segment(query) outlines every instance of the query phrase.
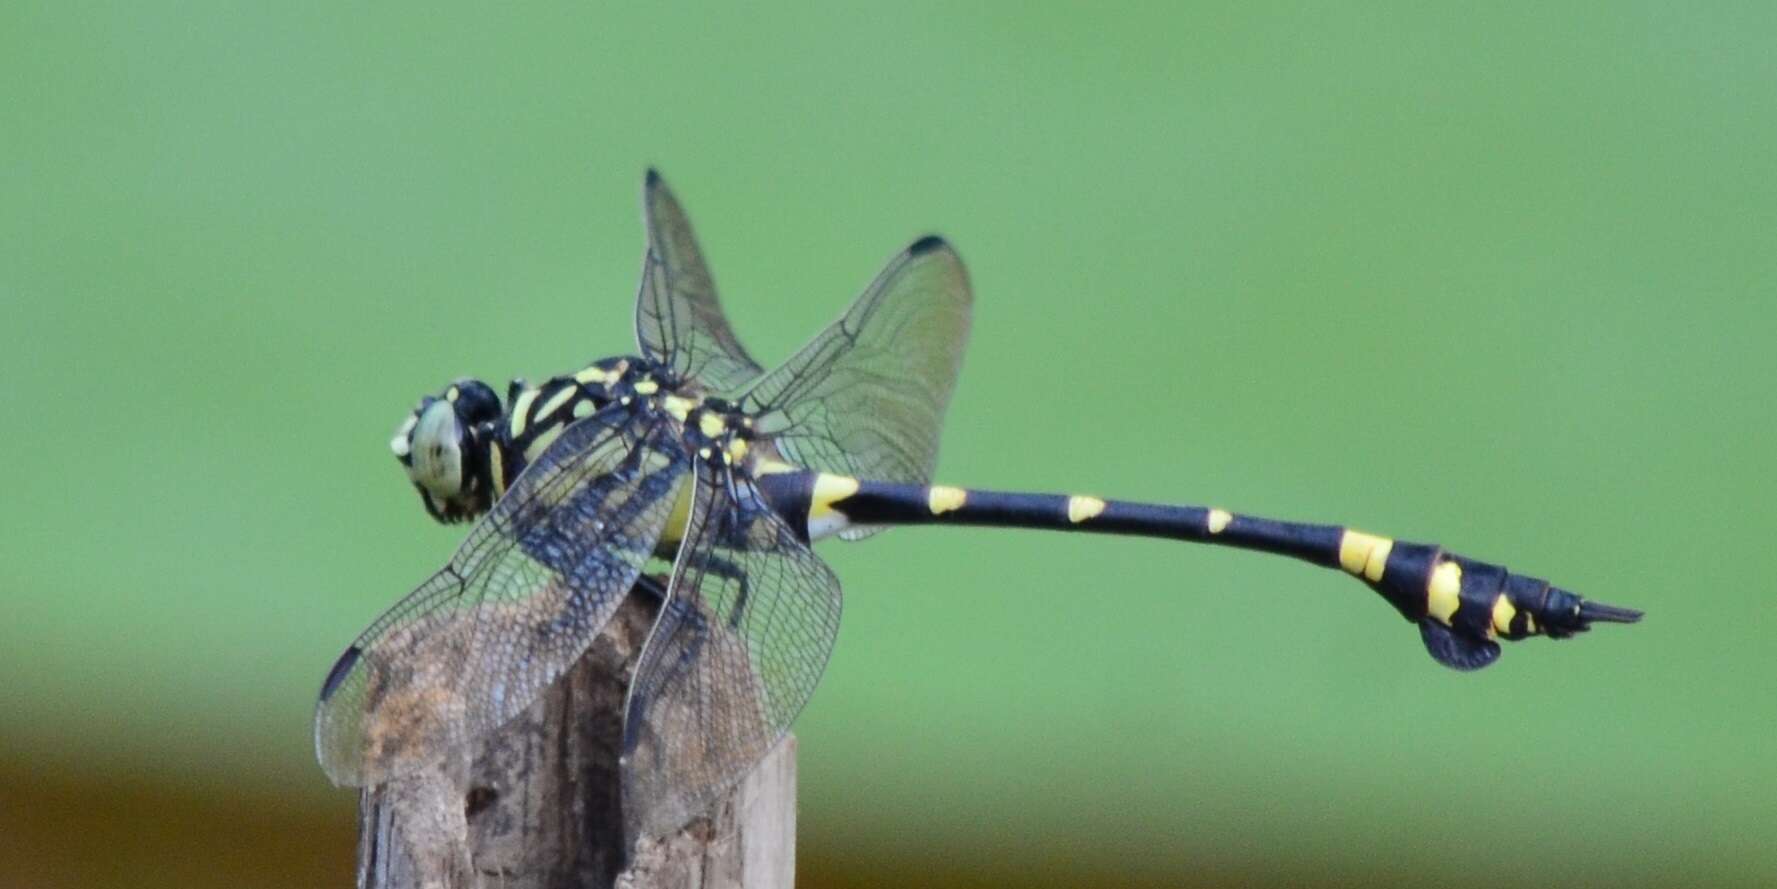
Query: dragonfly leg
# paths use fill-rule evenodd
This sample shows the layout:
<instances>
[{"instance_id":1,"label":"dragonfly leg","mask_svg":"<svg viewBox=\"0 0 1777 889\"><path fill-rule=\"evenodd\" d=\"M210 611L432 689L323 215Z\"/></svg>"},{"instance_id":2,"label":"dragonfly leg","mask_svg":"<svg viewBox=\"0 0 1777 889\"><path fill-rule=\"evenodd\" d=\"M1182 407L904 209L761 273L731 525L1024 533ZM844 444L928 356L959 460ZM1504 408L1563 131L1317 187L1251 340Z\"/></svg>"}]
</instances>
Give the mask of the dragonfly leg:
<instances>
[{"instance_id":1,"label":"dragonfly leg","mask_svg":"<svg viewBox=\"0 0 1777 889\"><path fill-rule=\"evenodd\" d=\"M697 605L679 597L665 599L660 619L648 642L649 649L664 642L677 651L664 653L671 660L645 688L641 683L646 663L640 665L630 692L630 700L624 728L623 750L626 755L635 749L640 739L640 728L647 722L646 713L652 705L655 691L667 687L701 655L709 630L709 624Z\"/></svg>"},{"instance_id":2,"label":"dragonfly leg","mask_svg":"<svg viewBox=\"0 0 1777 889\"><path fill-rule=\"evenodd\" d=\"M737 594L727 617L726 622L731 629L738 629L749 605L750 587L747 573L742 567L726 559L710 556L705 562L705 573L733 581L737 588Z\"/></svg>"}]
</instances>

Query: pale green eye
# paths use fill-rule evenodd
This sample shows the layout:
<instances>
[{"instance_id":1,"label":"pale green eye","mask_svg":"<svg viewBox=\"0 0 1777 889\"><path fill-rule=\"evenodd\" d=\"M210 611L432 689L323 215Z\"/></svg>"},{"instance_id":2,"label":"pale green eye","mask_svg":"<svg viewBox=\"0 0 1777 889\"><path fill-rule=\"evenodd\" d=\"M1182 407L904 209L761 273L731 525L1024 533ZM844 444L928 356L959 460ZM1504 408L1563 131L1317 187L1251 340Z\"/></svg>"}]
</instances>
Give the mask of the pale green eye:
<instances>
[{"instance_id":1,"label":"pale green eye","mask_svg":"<svg viewBox=\"0 0 1777 889\"><path fill-rule=\"evenodd\" d=\"M413 430L410 443L411 465L408 470L412 480L442 498L454 497L459 493L463 480L463 469L461 449L461 428L451 404L443 399L432 403L421 413Z\"/></svg>"}]
</instances>

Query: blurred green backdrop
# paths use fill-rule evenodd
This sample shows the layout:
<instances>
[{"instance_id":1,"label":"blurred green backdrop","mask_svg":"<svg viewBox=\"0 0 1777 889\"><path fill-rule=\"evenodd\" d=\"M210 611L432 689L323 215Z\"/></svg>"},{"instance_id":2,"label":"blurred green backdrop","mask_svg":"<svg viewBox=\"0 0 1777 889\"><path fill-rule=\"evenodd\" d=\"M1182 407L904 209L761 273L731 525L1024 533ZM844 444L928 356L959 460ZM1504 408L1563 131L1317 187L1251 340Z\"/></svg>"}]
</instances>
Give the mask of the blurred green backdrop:
<instances>
[{"instance_id":1,"label":"blurred green backdrop","mask_svg":"<svg viewBox=\"0 0 1777 889\"><path fill-rule=\"evenodd\" d=\"M738 328L762 359L781 358L828 320L909 238L938 229L960 245L977 287L976 329L941 463L946 481L1204 502L1439 541L1650 613L1642 626L1519 646L1484 675L1453 675L1427 659L1411 627L1349 579L1282 561L1159 543L923 529L823 549L848 584L846 630L822 689L802 721L802 884L1756 885L1777 873L1772 469L1777 199L1777 32L1770 4L1501 4L1434 11L1421 4L1048 7L902 3L865 9L540 5L491 12L445 4L11 3L0 6L0 436L0 886L343 885L350 879L353 794L328 787L309 747L312 694L342 644L445 558L462 532L429 522L384 446L413 399L458 375L538 377L630 348L641 170L658 163L692 212Z\"/></svg>"}]
</instances>

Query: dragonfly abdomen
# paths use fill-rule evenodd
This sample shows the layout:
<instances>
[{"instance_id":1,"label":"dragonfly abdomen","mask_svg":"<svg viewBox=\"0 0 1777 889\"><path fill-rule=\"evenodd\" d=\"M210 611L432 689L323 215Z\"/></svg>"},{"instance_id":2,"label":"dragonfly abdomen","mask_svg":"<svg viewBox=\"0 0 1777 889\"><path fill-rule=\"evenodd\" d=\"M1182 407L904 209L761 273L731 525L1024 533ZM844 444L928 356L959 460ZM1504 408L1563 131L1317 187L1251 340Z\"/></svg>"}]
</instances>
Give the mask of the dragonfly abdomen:
<instances>
[{"instance_id":1,"label":"dragonfly abdomen","mask_svg":"<svg viewBox=\"0 0 1777 889\"><path fill-rule=\"evenodd\" d=\"M1239 514L1212 507L1133 502L1078 495L988 491L945 486L872 481L810 470L761 474L758 485L786 521L814 540L854 526L936 524L1028 528L1165 538L1285 555L1345 572L1365 582L1409 620L1418 624L1429 653L1444 665L1467 671L1488 665L1499 657L1498 639L1515 640L1542 634L1559 639L1586 630L1592 621L1633 623L1641 612L1590 602L1537 578L1512 573L1503 567L1451 554L1436 545L1399 541L1335 525L1292 522Z\"/></svg>"},{"instance_id":2,"label":"dragonfly abdomen","mask_svg":"<svg viewBox=\"0 0 1777 889\"><path fill-rule=\"evenodd\" d=\"M1442 663L1458 669L1478 669L1498 659L1497 639L1518 640L1538 635L1562 639L1587 630L1593 621L1632 623L1640 619L1641 612L1588 601L1539 578L1514 573L1505 567L1448 553L1436 545L1391 540L1357 531L1347 531L1342 544L1341 567L1363 580L1408 619L1419 624L1429 652Z\"/></svg>"}]
</instances>

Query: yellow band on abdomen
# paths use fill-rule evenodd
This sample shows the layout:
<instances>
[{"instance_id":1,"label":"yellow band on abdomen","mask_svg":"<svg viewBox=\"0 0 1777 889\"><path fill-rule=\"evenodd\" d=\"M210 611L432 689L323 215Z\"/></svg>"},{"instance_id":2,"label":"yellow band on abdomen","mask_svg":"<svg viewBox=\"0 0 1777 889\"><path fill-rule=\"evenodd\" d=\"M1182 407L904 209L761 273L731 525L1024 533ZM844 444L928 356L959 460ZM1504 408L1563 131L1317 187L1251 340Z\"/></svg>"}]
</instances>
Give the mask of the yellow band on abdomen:
<instances>
[{"instance_id":1,"label":"yellow band on abdomen","mask_svg":"<svg viewBox=\"0 0 1777 889\"><path fill-rule=\"evenodd\" d=\"M1382 580L1387 560L1394 544L1394 540L1359 531L1348 529L1342 535L1339 547L1339 558L1342 569L1353 575L1362 577L1373 583Z\"/></svg>"}]
</instances>

